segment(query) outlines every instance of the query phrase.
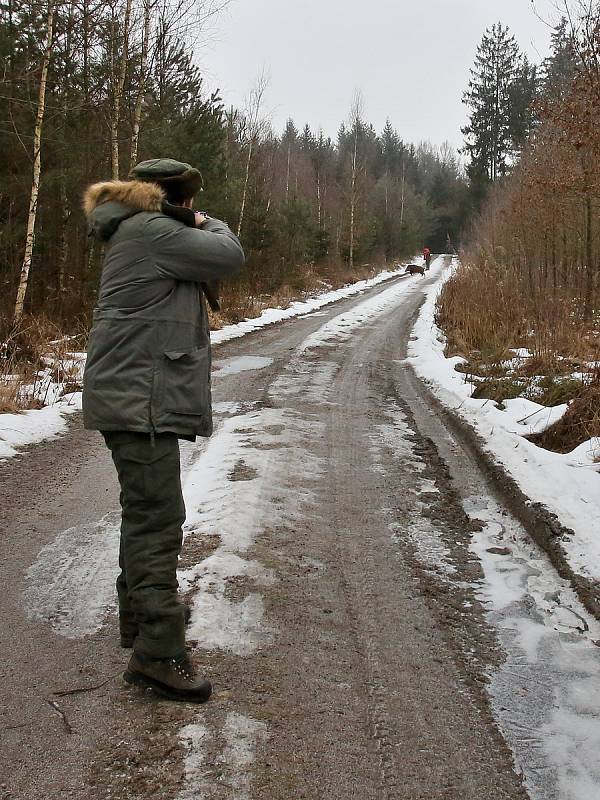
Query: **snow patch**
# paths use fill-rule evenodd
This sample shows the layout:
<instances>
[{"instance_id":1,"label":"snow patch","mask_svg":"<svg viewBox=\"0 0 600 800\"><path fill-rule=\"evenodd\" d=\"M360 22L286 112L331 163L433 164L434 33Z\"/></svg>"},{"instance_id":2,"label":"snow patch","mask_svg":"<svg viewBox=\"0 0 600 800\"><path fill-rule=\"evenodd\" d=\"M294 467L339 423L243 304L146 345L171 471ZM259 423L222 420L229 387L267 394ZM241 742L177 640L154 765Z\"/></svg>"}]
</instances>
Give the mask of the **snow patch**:
<instances>
[{"instance_id":1,"label":"snow patch","mask_svg":"<svg viewBox=\"0 0 600 800\"><path fill-rule=\"evenodd\" d=\"M443 540L442 534L427 517L421 514L428 506L416 497L426 493L440 493L432 479L425 479L419 474L427 468L422 458L415 453L413 445L413 432L409 425L405 413L395 404L389 411L390 422L374 426L370 436L372 444L370 450L379 469L383 474L387 474L387 467L380 456L382 446L389 450L399 462L410 465L410 470L414 475L413 483L403 488L404 502L409 504L411 496L414 496L410 515L400 521L391 522L388 526L395 540L409 539L413 546L418 560L427 568L439 571L450 577L457 570L450 561L450 551ZM389 509L384 509L384 513L394 513Z\"/></svg>"},{"instance_id":2,"label":"snow patch","mask_svg":"<svg viewBox=\"0 0 600 800\"><path fill-rule=\"evenodd\" d=\"M484 523L483 530L474 534L471 548L481 561L485 578L477 587L477 595L486 608L488 618L498 631L507 661L492 674L489 689L493 709L503 732L513 750L517 771L524 771L526 787L532 800L595 800L600 790L600 764L597 755L600 744L600 649L594 644L600 637L600 624L585 611L569 584L558 577L548 560L531 542L526 533L512 517L505 516L492 498L480 496L466 499L464 506L466 513ZM504 556L489 549L505 551Z\"/></svg>"},{"instance_id":3,"label":"snow patch","mask_svg":"<svg viewBox=\"0 0 600 800\"><path fill-rule=\"evenodd\" d=\"M0 414L0 460L15 455L19 449L27 445L35 444L64 433L67 427L66 415L81 410L81 393L77 392L63 397L60 401L38 410L31 410L16 414Z\"/></svg>"},{"instance_id":4,"label":"snow patch","mask_svg":"<svg viewBox=\"0 0 600 800\"><path fill-rule=\"evenodd\" d=\"M312 500L310 492L299 492L296 483L299 470L303 470L307 480L317 480L321 472L320 463L304 454L301 463L297 454L307 430L307 423L288 409L257 409L225 419L191 467L184 483L184 495L187 511L185 537L200 541L209 535L219 541L216 550L201 562L178 573L183 591L193 591L193 609L189 635L204 649L220 648L241 655L248 655L271 641L273 632L266 620L263 598L254 589L270 585L276 580L273 572L245 556L265 528L293 522L302 512L302 504ZM229 595L244 578L242 598L234 599ZM237 479L242 464L243 479Z\"/></svg>"},{"instance_id":5,"label":"snow patch","mask_svg":"<svg viewBox=\"0 0 600 800\"><path fill-rule=\"evenodd\" d=\"M256 748L267 739L267 724L235 712L227 714L223 732L226 744L223 753L223 760L228 767L230 774L229 783L233 790L235 800L252 800L251 788L252 776L251 769L255 759Z\"/></svg>"},{"instance_id":6,"label":"snow patch","mask_svg":"<svg viewBox=\"0 0 600 800\"><path fill-rule=\"evenodd\" d=\"M208 771L206 767L206 746L210 736L210 731L204 723L193 723L182 728L178 736L185 752L184 769L184 787L176 796L175 800L204 800L205 794L211 787L211 782L208 778Z\"/></svg>"},{"instance_id":7,"label":"snow patch","mask_svg":"<svg viewBox=\"0 0 600 800\"><path fill-rule=\"evenodd\" d=\"M176 796L175 800L207 800L221 794L215 783L214 773L216 767L223 785L228 789L227 795L237 800L252 800L252 770L255 760L257 748L267 739L268 729L265 723L236 712L231 712L226 715L222 730L211 730L205 722L193 723L182 728L178 736L185 752L184 771L184 787ZM207 764L207 749L209 742L217 739L223 740L223 748L216 758L215 763Z\"/></svg>"},{"instance_id":8,"label":"snow patch","mask_svg":"<svg viewBox=\"0 0 600 800\"><path fill-rule=\"evenodd\" d=\"M212 378L220 378L247 371L260 370L270 366L273 362L273 358L254 356L241 356L227 359L214 361L213 363L216 369L212 374Z\"/></svg>"},{"instance_id":9,"label":"snow patch","mask_svg":"<svg viewBox=\"0 0 600 800\"><path fill-rule=\"evenodd\" d=\"M101 628L106 614L114 605L116 597L115 580L118 570L118 556L120 529L120 513L114 511L98 521L65 530L51 543L42 548L35 562L27 572L27 586L22 595L29 618L49 623L57 633L68 638L79 638L96 632Z\"/></svg>"},{"instance_id":10,"label":"snow patch","mask_svg":"<svg viewBox=\"0 0 600 800\"><path fill-rule=\"evenodd\" d=\"M318 404L329 402L329 391L333 383L335 375L339 368L338 363L325 361L312 361L302 358L294 357L286 369L271 385L270 394L274 397L286 399L291 397L300 398L309 403Z\"/></svg>"},{"instance_id":11,"label":"snow patch","mask_svg":"<svg viewBox=\"0 0 600 800\"><path fill-rule=\"evenodd\" d=\"M412 281L397 282L377 295L358 304L348 311L331 319L312 334L307 337L299 348L299 352L303 352L330 344L336 345L349 339L356 328L372 319L397 303L399 296L417 291L419 285Z\"/></svg>"},{"instance_id":12,"label":"snow patch","mask_svg":"<svg viewBox=\"0 0 600 800\"><path fill-rule=\"evenodd\" d=\"M201 649L219 649L231 652L239 656L248 656L272 641L274 630L266 621L263 597L257 593L248 594L244 599L238 602L228 599L221 590L216 594L199 590L193 597L192 621L187 629L189 638L197 641Z\"/></svg>"}]
</instances>

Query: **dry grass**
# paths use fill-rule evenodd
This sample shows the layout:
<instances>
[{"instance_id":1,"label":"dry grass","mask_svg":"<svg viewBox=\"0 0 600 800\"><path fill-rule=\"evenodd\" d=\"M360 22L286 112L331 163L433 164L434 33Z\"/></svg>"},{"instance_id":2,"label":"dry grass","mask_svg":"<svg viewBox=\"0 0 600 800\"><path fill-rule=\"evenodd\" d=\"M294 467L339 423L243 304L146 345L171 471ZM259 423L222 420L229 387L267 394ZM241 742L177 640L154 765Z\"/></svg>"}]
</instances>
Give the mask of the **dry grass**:
<instances>
[{"instance_id":1,"label":"dry grass","mask_svg":"<svg viewBox=\"0 0 600 800\"><path fill-rule=\"evenodd\" d=\"M79 390L79 366L73 362L72 351L85 349L85 334L65 335L56 324L45 317L26 316L16 329L0 322L0 330L3 334L0 342L0 413L17 413L24 410L41 408L53 400L56 385L61 386L63 394Z\"/></svg>"},{"instance_id":2,"label":"dry grass","mask_svg":"<svg viewBox=\"0 0 600 800\"><path fill-rule=\"evenodd\" d=\"M584 388L578 396L572 401L564 415L558 421L541 433L528 436L529 440L546 449L562 453L569 452L582 443L591 439L600 439L600 379L597 378L594 382Z\"/></svg>"},{"instance_id":3,"label":"dry grass","mask_svg":"<svg viewBox=\"0 0 600 800\"><path fill-rule=\"evenodd\" d=\"M600 359L599 320L584 320L576 299L567 293L552 292L539 285L530 291L521 271L508 265L482 259L472 259L461 266L443 288L438 301L437 322L448 338L448 355L461 355L467 361L459 367L475 385L474 396L493 400L499 404L520 395L549 406L570 402L567 414L546 433L531 438L533 442L549 449L565 452L592 437L599 436L600 392L594 366ZM520 360L514 356L521 347L531 355Z\"/></svg>"}]
</instances>

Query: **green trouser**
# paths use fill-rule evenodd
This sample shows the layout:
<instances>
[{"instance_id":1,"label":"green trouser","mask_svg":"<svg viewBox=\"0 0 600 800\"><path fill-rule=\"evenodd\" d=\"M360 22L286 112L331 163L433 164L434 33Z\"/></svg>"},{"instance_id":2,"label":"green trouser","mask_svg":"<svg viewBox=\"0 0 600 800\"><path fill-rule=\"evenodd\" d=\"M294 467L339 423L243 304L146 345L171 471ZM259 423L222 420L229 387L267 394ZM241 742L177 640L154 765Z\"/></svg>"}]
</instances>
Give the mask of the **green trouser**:
<instances>
[{"instance_id":1,"label":"green trouser","mask_svg":"<svg viewBox=\"0 0 600 800\"><path fill-rule=\"evenodd\" d=\"M121 572L117 580L120 631L123 637L134 639L134 650L140 654L156 658L167 658L179 655L185 650L184 608L178 601L176 572L182 543L182 526L185 519L185 508L181 489L179 447L176 434L158 434L153 438L148 434L125 432L102 432L117 470L121 491L120 496L122 515L119 562Z\"/></svg>"}]
</instances>

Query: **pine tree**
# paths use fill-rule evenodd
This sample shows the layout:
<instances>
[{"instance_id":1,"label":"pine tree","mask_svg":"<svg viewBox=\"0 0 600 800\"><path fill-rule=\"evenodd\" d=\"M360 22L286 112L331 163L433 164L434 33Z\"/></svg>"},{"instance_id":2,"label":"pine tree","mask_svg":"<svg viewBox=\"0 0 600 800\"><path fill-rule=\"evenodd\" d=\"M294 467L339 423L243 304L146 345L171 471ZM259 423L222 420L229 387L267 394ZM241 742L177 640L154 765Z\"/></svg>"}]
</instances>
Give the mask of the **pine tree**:
<instances>
[{"instance_id":1,"label":"pine tree","mask_svg":"<svg viewBox=\"0 0 600 800\"><path fill-rule=\"evenodd\" d=\"M469 123L462 131L466 138L466 150L471 157L470 176L486 176L492 183L507 172L513 145L514 133L521 121L515 119L513 114L516 98L515 88L523 74L523 61L516 41L507 28L498 23L486 31L478 48L468 88L463 97L463 102L471 109Z\"/></svg>"},{"instance_id":2,"label":"pine tree","mask_svg":"<svg viewBox=\"0 0 600 800\"><path fill-rule=\"evenodd\" d=\"M564 16L556 26L551 37L551 55L544 60L542 70L542 77L541 82L544 95L550 100L560 100L564 94L575 74L577 65L576 50L567 19Z\"/></svg>"},{"instance_id":3,"label":"pine tree","mask_svg":"<svg viewBox=\"0 0 600 800\"><path fill-rule=\"evenodd\" d=\"M524 55L517 70L514 81L510 89L510 131L513 156L518 156L528 140L536 122L534 110L534 101L538 95L539 87L538 71L536 65L532 65Z\"/></svg>"}]
</instances>

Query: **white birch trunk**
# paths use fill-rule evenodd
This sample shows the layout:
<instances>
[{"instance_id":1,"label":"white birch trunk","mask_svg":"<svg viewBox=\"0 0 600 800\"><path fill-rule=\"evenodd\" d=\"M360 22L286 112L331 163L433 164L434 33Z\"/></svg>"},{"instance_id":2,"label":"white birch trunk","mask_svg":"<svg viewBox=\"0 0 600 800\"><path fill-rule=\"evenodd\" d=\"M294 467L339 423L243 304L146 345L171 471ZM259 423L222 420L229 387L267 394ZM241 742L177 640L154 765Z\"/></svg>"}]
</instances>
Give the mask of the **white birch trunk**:
<instances>
[{"instance_id":1,"label":"white birch trunk","mask_svg":"<svg viewBox=\"0 0 600 800\"><path fill-rule=\"evenodd\" d=\"M33 157L33 170L25 244L25 248L15 305L13 319L16 326L23 315L24 303L28 285L34 245L36 216L40 184L41 168L41 140L45 110L45 97L48 71L52 53L55 10L55 1L51 0L48 6L48 11L46 33L41 69L36 120L34 132Z\"/></svg>"},{"instance_id":2,"label":"white birch trunk","mask_svg":"<svg viewBox=\"0 0 600 800\"><path fill-rule=\"evenodd\" d=\"M140 77L134 112L132 134L130 158L130 170L134 167L137 161L141 120L143 101L147 83L146 78L146 73L148 62L149 43L151 22L151 4L150 0L144 0L144 17L142 47L140 63Z\"/></svg>"},{"instance_id":3,"label":"white birch trunk","mask_svg":"<svg viewBox=\"0 0 600 800\"><path fill-rule=\"evenodd\" d=\"M259 137L261 126L260 117L262 102L268 83L268 79L263 72L258 78L255 86L250 93L247 104L248 108L247 118L246 122L248 134L248 152L246 161L244 181L237 232L238 237L240 236L244 217L248 191L251 162L254 151L254 146Z\"/></svg>"},{"instance_id":4,"label":"white birch trunk","mask_svg":"<svg viewBox=\"0 0 600 800\"><path fill-rule=\"evenodd\" d=\"M251 140L249 144L248 153L246 163L244 183L240 211L239 220L237 230L237 236L240 237L244 217L249 179L251 161L253 149L253 141Z\"/></svg>"},{"instance_id":5,"label":"white birch trunk","mask_svg":"<svg viewBox=\"0 0 600 800\"><path fill-rule=\"evenodd\" d=\"M355 197L356 179L357 147L358 143L358 128L355 133L353 154L352 161L351 186L350 219L350 232L349 255L349 266L352 270L354 262L354 237L355 215L356 195Z\"/></svg>"},{"instance_id":6,"label":"white birch trunk","mask_svg":"<svg viewBox=\"0 0 600 800\"><path fill-rule=\"evenodd\" d=\"M402 233L402 228L404 220L405 198L405 166L403 161L403 166L401 186L401 206L400 221L401 235Z\"/></svg>"},{"instance_id":7,"label":"white birch trunk","mask_svg":"<svg viewBox=\"0 0 600 800\"><path fill-rule=\"evenodd\" d=\"M318 218L318 227L320 231L322 228L322 208L321 189L321 185L320 172L321 171L317 170L316 179L317 196Z\"/></svg>"}]
</instances>

